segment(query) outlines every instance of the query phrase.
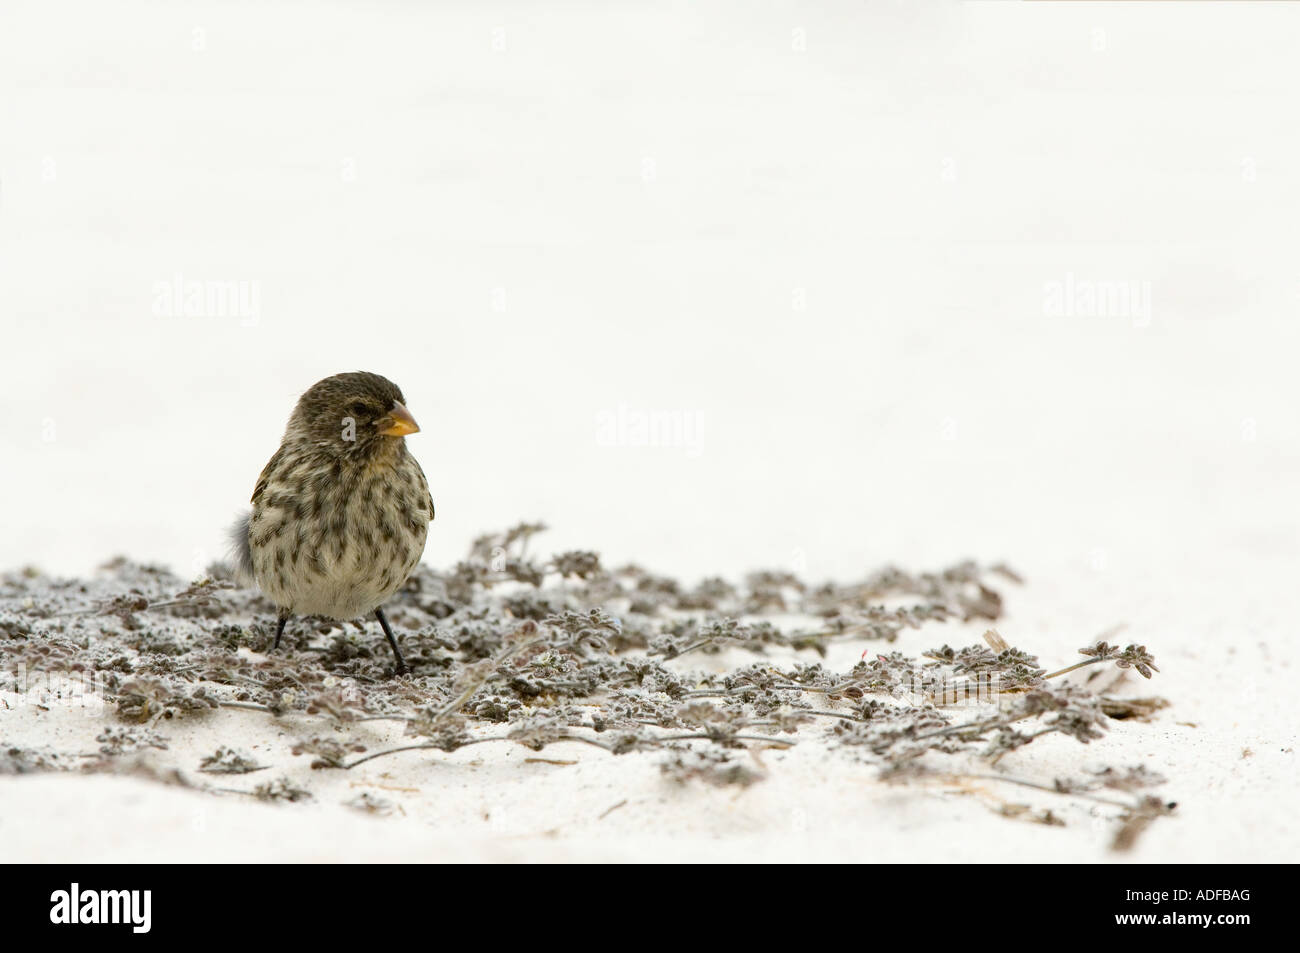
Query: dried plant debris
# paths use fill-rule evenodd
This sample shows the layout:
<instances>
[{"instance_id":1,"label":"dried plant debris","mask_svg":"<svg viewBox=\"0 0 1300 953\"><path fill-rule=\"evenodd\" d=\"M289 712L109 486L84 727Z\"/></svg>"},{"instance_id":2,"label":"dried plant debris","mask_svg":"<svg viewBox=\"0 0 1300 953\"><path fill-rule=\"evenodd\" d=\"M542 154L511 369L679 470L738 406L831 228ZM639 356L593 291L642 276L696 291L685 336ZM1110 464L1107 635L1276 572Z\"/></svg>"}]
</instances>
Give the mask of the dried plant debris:
<instances>
[{"instance_id":1,"label":"dried plant debris","mask_svg":"<svg viewBox=\"0 0 1300 953\"><path fill-rule=\"evenodd\" d=\"M314 737L309 740L297 742L291 750L294 755L312 754L316 756L310 765L312 769L343 767L351 753L366 751L365 745L329 738Z\"/></svg>"},{"instance_id":2,"label":"dried plant debris","mask_svg":"<svg viewBox=\"0 0 1300 953\"><path fill-rule=\"evenodd\" d=\"M261 800L275 802L295 802L310 799L312 795L307 790L297 787L288 778L281 778L274 781L259 785L253 790L253 795Z\"/></svg>"},{"instance_id":3,"label":"dried plant debris","mask_svg":"<svg viewBox=\"0 0 1300 953\"><path fill-rule=\"evenodd\" d=\"M1002 613L1002 586L1022 582L1008 567L963 562L938 572L914 574L890 566L853 585L811 584L786 571L753 572L739 586L717 577L690 586L635 566L608 569L596 553L578 549L542 559L528 551L542 524L525 524L477 539L466 558L444 573L421 565L387 607L412 673L391 678L391 654L376 623L299 619L290 624L279 652L272 654L274 608L255 591L238 588L222 564L189 585L165 570L116 558L91 580L56 580L29 569L0 576L0 691L28 692L34 677L75 673L120 722L100 735L100 760L167 746L158 726L226 708L318 719L319 732L296 730L295 754L311 758L311 768L340 771L406 751L443 752L490 742L519 744L537 753L555 742L582 743L613 755L660 751L664 775L677 781L746 786L771 775L756 753L817 738L841 755L873 766L891 783L950 783L953 777L999 780L1109 804L1121 830L1116 847L1123 847L1167 807L1139 789L1159 782L1139 768L1108 769L1088 780L1022 779L1010 773L1016 752L1040 738L1064 736L1084 745L1101 740L1112 719L1149 720L1166 702L1117 694L1117 680L1133 671L1147 680L1159 670L1146 646L1098 642L1080 649L1081 661L1054 672L990 628L981 644L938 647L912 656L893 648L905 631L951 622L996 621ZM370 752L347 736L352 724L372 720L400 722L410 743ZM0 773L70 769L77 758L0 748ZM251 758L223 746L201 762L207 774L238 774L262 769ZM257 798L300 801L308 792L283 779L256 787ZM1047 824L1063 820L1057 811L1011 805L1002 813ZM1104 691L1068 673L1099 665L1117 673ZM866 644L859 660L848 669L826 667L833 647L838 659Z\"/></svg>"},{"instance_id":4,"label":"dried plant debris","mask_svg":"<svg viewBox=\"0 0 1300 953\"><path fill-rule=\"evenodd\" d=\"M56 753L52 752L21 748L14 746L0 746L0 776L9 775L26 774L50 771L67 770L69 766L62 763L63 759Z\"/></svg>"},{"instance_id":5,"label":"dried plant debris","mask_svg":"<svg viewBox=\"0 0 1300 953\"><path fill-rule=\"evenodd\" d=\"M236 750L222 745L211 755L207 756L201 761L199 771L211 774L244 774L264 770L265 766L258 765L255 761L246 755Z\"/></svg>"},{"instance_id":6,"label":"dried plant debris","mask_svg":"<svg viewBox=\"0 0 1300 953\"><path fill-rule=\"evenodd\" d=\"M387 816L400 809L392 802L367 792L362 792L355 797L344 802L345 806L365 814L380 816Z\"/></svg>"},{"instance_id":7,"label":"dried plant debris","mask_svg":"<svg viewBox=\"0 0 1300 953\"><path fill-rule=\"evenodd\" d=\"M1066 826L1065 821L1060 818L1051 810L1035 811L1029 805L1021 803L1004 803L998 806L998 812L1001 816L1026 822L1042 824L1048 826Z\"/></svg>"},{"instance_id":8,"label":"dried plant debris","mask_svg":"<svg viewBox=\"0 0 1300 953\"><path fill-rule=\"evenodd\" d=\"M1116 720L1133 719L1145 721L1152 720L1156 712L1170 706L1166 699L1155 697L1134 698L1130 697L1118 697L1108 694L1100 696L1100 703L1105 714L1109 717Z\"/></svg>"},{"instance_id":9,"label":"dried plant debris","mask_svg":"<svg viewBox=\"0 0 1300 953\"><path fill-rule=\"evenodd\" d=\"M736 785L745 787L763 779L765 774L721 751L689 751L672 755L661 764L661 769L666 776L681 784L696 779L715 786Z\"/></svg>"},{"instance_id":10,"label":"dried plant debris","mask_svg":"<svg viewBox=\"0 0 1300 953\"><path fill-rule=\"evenodd\" d=\"M1159 817L1173 813L1177 805L1171 802L1167 803L1154 796L1147 795L1141 798L1138 804L1126 810L1121 817L1121 824L1113 839L1112 848L1117 851L1124 852L1132 849L1140 835Z\"/></svg>"},{"instance_id":11,"label":"dried plant debris","mask_svg":"<svg viewBox=\"0 0 1300 953\"><path fill-rule=\"evenodd\" d=\"M136 753L147 749L168 750L168 744L162 737L152 731L120 727L107 727L97 736L96 741L100 743L99 754L110 757L130 753Z\"/></svg>"}]
</instances>

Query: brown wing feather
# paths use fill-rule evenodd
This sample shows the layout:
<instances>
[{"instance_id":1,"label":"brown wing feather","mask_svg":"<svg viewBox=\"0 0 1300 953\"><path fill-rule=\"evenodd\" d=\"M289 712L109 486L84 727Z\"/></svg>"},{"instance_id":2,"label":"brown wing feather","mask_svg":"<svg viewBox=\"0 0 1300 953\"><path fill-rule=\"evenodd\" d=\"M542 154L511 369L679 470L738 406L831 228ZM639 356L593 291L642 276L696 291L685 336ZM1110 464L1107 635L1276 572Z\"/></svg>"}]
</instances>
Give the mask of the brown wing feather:
<instances>
[{"instance_id":1,"label":"brown wing feather","mask_svg":"<svg viewBox=\"0 0 1300 953\"><path fill-rule=\"evenodd\" d=\"M411 458L419 475L420 481L424 485L428 514L428 520L433 521L435 517L435 509L431 494L428 487L427 479L417 461Z\"/></svg>"},{"instance_id":2,"label":"brown wing feather","mask_svg":"<svg viewBox=\"0 0 1300 953\"><path fill-rule=\"evenodd\" d=\"M256 504L260 496L265 489L272 473L276 468L282 459L285 452L282 445L270 459L263 469L260 474L252 496L250 502Z\"/></svg>"}]
</instances>

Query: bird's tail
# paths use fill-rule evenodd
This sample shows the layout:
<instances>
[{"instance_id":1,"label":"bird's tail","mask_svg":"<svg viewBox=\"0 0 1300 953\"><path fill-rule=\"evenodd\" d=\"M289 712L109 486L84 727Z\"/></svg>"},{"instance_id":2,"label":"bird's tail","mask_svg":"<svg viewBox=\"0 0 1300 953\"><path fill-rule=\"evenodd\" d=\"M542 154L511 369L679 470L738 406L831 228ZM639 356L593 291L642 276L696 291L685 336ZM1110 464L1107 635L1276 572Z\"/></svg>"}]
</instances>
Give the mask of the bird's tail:
<instances>
[{"instance_id":1,"label":"bird's tail","mask_svg":"<svg viewBox=\"0 0 1300 953\"><path fill-rule=\"evenodd\" d=\"M247 587L255 584L249 537L251 512L243 512L229 529L229 537L231 546L230 553L236 580Z\"/></svg>"}]
</instances>

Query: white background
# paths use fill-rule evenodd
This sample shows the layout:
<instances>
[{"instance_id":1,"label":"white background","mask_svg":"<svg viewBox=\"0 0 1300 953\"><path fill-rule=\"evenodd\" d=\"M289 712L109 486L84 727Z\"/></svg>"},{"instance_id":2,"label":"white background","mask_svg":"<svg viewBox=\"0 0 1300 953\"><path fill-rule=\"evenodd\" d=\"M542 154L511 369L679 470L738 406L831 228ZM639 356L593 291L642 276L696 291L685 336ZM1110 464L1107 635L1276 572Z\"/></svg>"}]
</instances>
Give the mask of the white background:
<instances>
[{"instance_id":1,"label":"white background","mask_svg":"<svg viewBox=\"0 0 1300 953\"><path fill-rule=\"evenodd\" d=\"M1250 587L1256 566L1296 562L1298 206L1300 195L1300 10L1296 6L931 4L667 6L637 12L598 5L224 4L6 2L0 12L0 286L4 513L0 565L83 573L118 551L191 573L224 551L224 526L245 502L299 392L329 373L367 368L395 379L424 430L410 444L427 471L439 512L425 560L448 567L477 533L531 518L553 525L540 550L586 547L686 578L777 565L844 579L887 561L927 569L961 558L1006 559L1030 578L1070 580L1080 599L1119 598L1097 621L1123 616L1144 594L1126 583L1162 567L1183 587ZM258 318L156 316L155 283L187 280L257 283ZM1045 289L1063 281L1149 283L1150 315L1049 315ZM599 415L619 410L681 414L701 426L696 443L671 447L602 446Z\"/></svg>"}]
</instances>

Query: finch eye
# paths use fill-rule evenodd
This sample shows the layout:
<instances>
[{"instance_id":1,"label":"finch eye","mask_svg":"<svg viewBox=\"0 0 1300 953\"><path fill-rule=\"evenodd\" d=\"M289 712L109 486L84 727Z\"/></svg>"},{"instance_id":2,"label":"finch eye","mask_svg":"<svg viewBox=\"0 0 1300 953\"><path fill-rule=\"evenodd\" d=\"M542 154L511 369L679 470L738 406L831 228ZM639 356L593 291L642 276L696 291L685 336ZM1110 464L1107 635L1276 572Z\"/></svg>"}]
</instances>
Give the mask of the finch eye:
<instances>
[{"instance_id":1,"label":"finch eye","mask_svg":"<svg viewBox=\"0 0 1300 953\"><path fill-rule=\"evenodd\" d=\"M368 407L364 403L356 402L351 405L350 412L355 416L365 416L368 411Z\"/></svg>"}]
</instances>

